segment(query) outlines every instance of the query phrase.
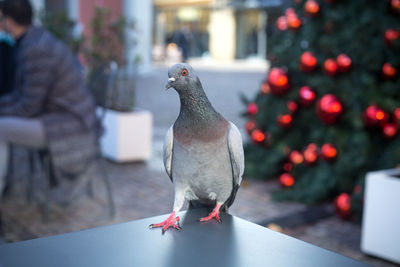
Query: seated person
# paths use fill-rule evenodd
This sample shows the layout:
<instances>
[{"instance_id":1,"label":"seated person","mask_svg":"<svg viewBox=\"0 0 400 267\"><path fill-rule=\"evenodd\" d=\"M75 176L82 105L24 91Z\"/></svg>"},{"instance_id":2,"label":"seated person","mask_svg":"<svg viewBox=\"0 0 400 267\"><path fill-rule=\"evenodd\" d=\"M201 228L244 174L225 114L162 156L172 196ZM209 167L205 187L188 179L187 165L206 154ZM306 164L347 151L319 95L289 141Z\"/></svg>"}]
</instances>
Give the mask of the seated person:
<instances>
[{"instance_id":1,"label":"seated person","mask_svg":"<svg viewBox=\"0 0 400 267\"><path fill-rule=\"evenodd\" d=\"M97 153L98 122L96 118L94 101L86 87L82 70L77 60L64 44L44 29L32 25L32 7L28 0L4 0L2 6L2 24L4 28L16 41L16 64L14 90L9 94L0 97L0 192L4 182L4 178L6 171L8 152L8 144L15 144L29 148L46 149L50 153L55 173L73 175L83 172L92 162Z\"/></svg>"}]
</instances>

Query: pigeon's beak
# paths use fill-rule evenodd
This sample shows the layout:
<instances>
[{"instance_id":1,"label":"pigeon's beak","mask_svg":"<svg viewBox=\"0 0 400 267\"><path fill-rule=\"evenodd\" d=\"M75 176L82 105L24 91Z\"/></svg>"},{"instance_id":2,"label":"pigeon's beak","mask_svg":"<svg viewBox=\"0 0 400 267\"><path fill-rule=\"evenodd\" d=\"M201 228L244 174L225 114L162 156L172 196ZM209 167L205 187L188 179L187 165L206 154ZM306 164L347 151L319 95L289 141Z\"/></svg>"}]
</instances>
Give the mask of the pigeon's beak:
<instances>
[{"instance_id":1,"label":"pigeon's beak","mask_svg":"<svg viewBox=\"0 0 400 267\"><path fill-rule=\"evenodd\" d=\"M172 87L173 87L173 81L174 83L176 79L173 77L172 77L168 79L168 82L166 86L165 90L167 90Z\"/></svg>"}]
</instances>

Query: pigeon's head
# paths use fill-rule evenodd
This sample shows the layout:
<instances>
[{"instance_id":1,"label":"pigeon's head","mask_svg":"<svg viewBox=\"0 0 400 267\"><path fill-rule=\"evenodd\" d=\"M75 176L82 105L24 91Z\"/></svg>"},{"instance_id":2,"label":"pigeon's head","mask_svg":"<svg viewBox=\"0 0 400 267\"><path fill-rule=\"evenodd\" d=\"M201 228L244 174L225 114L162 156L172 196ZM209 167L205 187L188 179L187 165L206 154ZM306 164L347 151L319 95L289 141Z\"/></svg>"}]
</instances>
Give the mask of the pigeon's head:
<instances>
[{"instance_id":1,"label":"pigeon's head","mask_svg":"<svg viewBox=\"0 0 400 267\"><path fill-rule=\"evenodd\" d=\"M168 82L166 86L166 90L172 87L179 93L185 92L187 90L193 90L197 88L199 86L195 86L199 83L198 78L192 67L188 64L184 63L180 63L173 65L168 71L168 75L169 77Z\"/></svg>"}]
</instances>

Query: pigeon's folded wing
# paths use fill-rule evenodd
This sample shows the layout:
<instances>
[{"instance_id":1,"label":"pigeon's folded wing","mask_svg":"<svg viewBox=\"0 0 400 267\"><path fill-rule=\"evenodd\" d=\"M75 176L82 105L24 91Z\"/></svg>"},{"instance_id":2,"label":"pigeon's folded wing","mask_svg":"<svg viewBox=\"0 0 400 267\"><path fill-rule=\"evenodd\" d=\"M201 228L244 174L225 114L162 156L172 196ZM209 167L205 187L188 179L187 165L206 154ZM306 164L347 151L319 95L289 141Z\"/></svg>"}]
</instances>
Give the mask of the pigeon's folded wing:
<instances>
[{"instance_id":1,"label":"pigeon's folded wing","mask_svg":"<svg viewBox=\"0 0 400 267\"><path fill-rule=\"evenodd\" d=\"M172 174L172 161L173 141L173 126L171 126L167 132L166 136L165 137L163 148L163 160L165 169L167 173L171 180L172 181L173 181Z\"/></svg>"},{"instance_id":2,"label":"pigeon's folded wing","mask_svg":"<svg viewBox=\"0 0 400 267\"><path fill-rule=\"evenodd\" d=\"M230 158L232 166L233 178L233 182L235 187L240 185L242 178L242 177L244 170L244 154L241 134L237 127L231 122L230 123L230 127L228 135L228 145Z\"/></svg>"}]
</instances>

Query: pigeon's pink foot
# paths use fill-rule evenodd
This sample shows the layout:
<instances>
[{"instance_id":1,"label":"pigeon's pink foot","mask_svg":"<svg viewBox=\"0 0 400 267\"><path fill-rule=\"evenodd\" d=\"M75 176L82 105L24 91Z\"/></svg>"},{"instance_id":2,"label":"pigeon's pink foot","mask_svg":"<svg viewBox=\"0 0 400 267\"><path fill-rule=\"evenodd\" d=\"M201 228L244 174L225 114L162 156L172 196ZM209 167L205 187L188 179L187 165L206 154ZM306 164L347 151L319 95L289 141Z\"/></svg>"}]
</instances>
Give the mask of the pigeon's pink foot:
<instances>
[{"instance_id":1,"label":"pigeon's pink foot","mask_svg":"<svg viewBox=\"0 0 400 267\"><path fill-rule=\"evenodd\" d=\"M166 230L167 230L171 227L177 229L177 230L181 230L182 229L179 224L180 219L179 216L175 216L175 211L173 211L169 217L164 221L160 223L154 224L149 225L149 228L155 228L162 227L162 233L164 234Z\"/></svg>"},{"instance_id":2,"label":"pigeon's pink foot","mask_svg":"<svg viewBox=\"0 0 400 267\"><path fill-rule=\"evenodd\" d=\"M220 210L219 212L221 206L222 206L221 204L217 204L213 211L206 217L204 217L200 219L199 220L199 221L204 222L204 221L208 221L214 218L220 223L222 222L219 215L220 214Z\"/></svg>"}]
</instances>

